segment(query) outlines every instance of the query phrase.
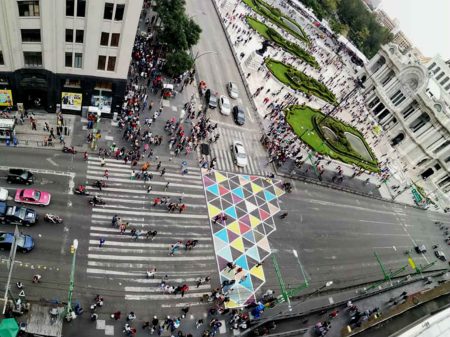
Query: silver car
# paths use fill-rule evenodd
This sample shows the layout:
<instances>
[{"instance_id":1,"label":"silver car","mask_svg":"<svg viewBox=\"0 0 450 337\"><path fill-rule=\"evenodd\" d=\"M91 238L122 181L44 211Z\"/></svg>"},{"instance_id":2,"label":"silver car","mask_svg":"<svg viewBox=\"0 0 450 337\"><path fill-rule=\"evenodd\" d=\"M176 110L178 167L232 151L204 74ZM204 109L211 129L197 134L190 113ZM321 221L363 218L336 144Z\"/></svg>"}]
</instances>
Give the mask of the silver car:
<instances>
[{"instance_id":1,"label":"silver car","mask_svg":"<svg viewBox=\"0 0 450 337\"><path fill-rule=\"evenodd\" d=\"M223 115L230 115L231 111L231 107L230 102L226 96L222 95L221 95L219 99L219 103L220 111Z\"/></svg>"},{"instance_id":2,"label":"silver car","mask_svg":"<svg viewBox=\"0 0 450 337\"><path fill-rule=\"evenodd\" d=\"M238 166L239 167L243 167L247 166L248 162L248 158L244 147L242 142L240 141L234 141L232 145L231 146L231 150L234 162L234 164Z\"/></svg>"},{"instance_id":3,"label":"silver car","mask_svg":"<svg viewBox=\"0 0 450 337\"><path fill-rule=\"evenodd\" d=\"M239 96L237 84L234 82L228 82L227 84L227 88L229 96L233 99L237 99Z\"/></svg>"}]
</instances>

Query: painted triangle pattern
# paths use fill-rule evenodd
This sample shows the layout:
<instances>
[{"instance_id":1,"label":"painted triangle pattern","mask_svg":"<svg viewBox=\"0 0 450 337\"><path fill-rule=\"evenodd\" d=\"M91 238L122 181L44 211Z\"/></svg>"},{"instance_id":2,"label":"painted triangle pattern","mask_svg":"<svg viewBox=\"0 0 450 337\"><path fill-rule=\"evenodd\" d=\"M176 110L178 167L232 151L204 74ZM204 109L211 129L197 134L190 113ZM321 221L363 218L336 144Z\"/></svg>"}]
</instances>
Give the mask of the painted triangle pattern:
<instances>
[{"instance_id":1,"label":"painted triangle pattern","mask_svg":"<svg viewBox=\"0 0 450 337\"><path fill-rule=\"evenodd\" d=\"M202 175L212 232L217 264L219 268L221 281L228 280L236 280L230 288L230 300L226 306L230 308L235 308L247 305L255 300L255 294L265 282L265 277L262 263L271 253L268 236L276 230L273 217L280 211L278 200L284 193L281 181L258 176L242 175L219 171L208 172L204 170ZM230 271L226 264L232 262L236 267Z\"/></svg>"}]
</instances>

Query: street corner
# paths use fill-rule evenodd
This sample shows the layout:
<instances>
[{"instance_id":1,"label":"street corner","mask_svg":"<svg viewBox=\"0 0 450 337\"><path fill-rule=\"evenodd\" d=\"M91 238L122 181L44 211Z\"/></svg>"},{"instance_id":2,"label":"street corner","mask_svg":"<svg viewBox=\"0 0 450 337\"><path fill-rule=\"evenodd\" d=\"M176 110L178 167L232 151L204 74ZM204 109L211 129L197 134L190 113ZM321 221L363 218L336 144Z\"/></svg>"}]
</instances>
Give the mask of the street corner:
<instances>
[{"instance_id":1,"label":"street corner","mask_svg":"<svg viewBox=\"0 0 450 337\"><path fill-rule=\"evenodd\" d=\"M256 293L266 281L262 263L271 253L268 236L276 230L274 217L280 210L279 199L284 193L281 181L254 175L243 175L220 171L211 171L203 170L202 176L211 228L213 235L215 253L221 281L229 293L227 307L231 308L244 306L256 301Z\"/></svg>"}]
</instances>

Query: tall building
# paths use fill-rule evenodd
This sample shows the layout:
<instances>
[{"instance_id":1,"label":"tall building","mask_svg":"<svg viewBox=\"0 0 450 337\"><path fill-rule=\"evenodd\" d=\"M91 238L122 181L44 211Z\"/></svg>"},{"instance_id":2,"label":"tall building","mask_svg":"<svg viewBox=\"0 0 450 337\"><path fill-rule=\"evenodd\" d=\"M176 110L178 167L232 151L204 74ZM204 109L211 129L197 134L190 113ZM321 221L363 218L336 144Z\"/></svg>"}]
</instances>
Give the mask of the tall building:
<instances>
[{"instance_id":1,"label":"tall building","mask_svg":"<svg viewBox=\"0 0 450 337\"><path fill-rule=\"evenodd\" d=\"M381 2L381 0L363 0L366 5L372 10L373 10L377 9Z\"/></svg>"},{"instance_id":2,"label":"tall building","mask_svg":"<svg viewBox=\"0 0 450 337\"><path fill-rule=\"evenodd\" d=\"M397 19L391 19L387 13L380 9L374 12L376 20L379 23L386 28L391 32L398 29L399 23Z\"/></svg>"},{"instance_id":3,"label":"tall building","mask_svg":"<svg viewBox=\"0 0 450 337\"><path fill-rule=\"evenodd\" d=\"M386 12L381 9L374 11L377 22L389 30L393 34L393 38L392 42L398 45L401 52L405 53L409 51L413 48L412 44L405 34L401 31L399 27L399 23L397 19L391 19Z\"/></svg>"},{"instance_id":4,"label":"tall building","mask_svg":"<svg viewBox=\"0 0 450 337\"><path fill-rule=\"evenodd\" d=\"M77 113L81 113L81 106L97 106L105 113L115 111L120 106L125 90L132 49L142 7L143 0L0 0L0 93L4 100L10 100L13 104L22 103L25 108L43 109L53 113L58 107L63 111Z\"/></svg>"},{"instance_id":5,"label":"tall building","mask_svg":"<svg viewBox=\"0 0 450 337\"><path fill-rule=\"evenodd\" d=\"M450 85L450 67L440 58L435 58L427 65L423 64L411 54L406 55L400 52L398 46L392 43L382 47L379 51L360 71L358 75L365 85L364 94L366 106L374 118L382 127L392 146L396 147L409 174L414 182L426 181L432 185L434 192L449 197L450 187L450 99L449 93Z\"/></svg>"}]
</instances>

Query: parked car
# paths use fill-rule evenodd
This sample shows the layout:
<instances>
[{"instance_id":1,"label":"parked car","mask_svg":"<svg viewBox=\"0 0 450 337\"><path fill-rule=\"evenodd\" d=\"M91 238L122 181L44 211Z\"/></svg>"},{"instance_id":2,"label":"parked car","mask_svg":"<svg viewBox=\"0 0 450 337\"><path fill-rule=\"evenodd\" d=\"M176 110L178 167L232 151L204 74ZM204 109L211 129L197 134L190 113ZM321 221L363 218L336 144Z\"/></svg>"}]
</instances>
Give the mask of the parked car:
<instances>
[{"instance_id":1,"label":"parked car","mask_svg":"<svg viewBox=\"0 0 450 337\"><path fill-rule=\"evenodd\" d=\"M27 226L34 225L38 220L38 216L35 210L31 209L21 206L9 206L4 202L0 202L0 224L22 225Z\"/></svg>"},{"instance_id":2,"label":"parked car","mask_svg":"<svg viewBox=\"0 0 450 337\"><path fill-rule=\"evenodd\" d=\"M246 152L242 142L238 141L234 141L232 145L231 146L231 150L233 158L235 164L240 167L244 167L248 165L248 160Z\"/></svg>"},{"instance_id":3,"label":"parked car","mask_svg":"<svg viewBox=\"0 0 450 337\"><path fill-rule=\"evenodd\" d=\"M234 106L233 109L233 118L235 123L242 126L243 125L245 124L245 113L241 106Z\"/></svg>"},{"instance_id":4,"label":"parked car","mask_svg":"<svg viewBox=\"0 0 450 337\"><path fill-rule=\"evenodd\" d=\"M415 247L415 251L419 254L424 253L426 253L427 250L424 244L420 245L419 245Z\"/></svg>"},{"instance_id":5,"label":"parked car","mask_svg":"<svg viewBox=\"0 0 450 337\"><path fill-rule=\"evenodd\" d=\"M7 189L3 188L0 187L0 201L6 201L8 197L9 193Z\"/></svg>"},{"instance_id":6,"label":"parked car","mask_svg":"<svg viewBox=\"0 0 450 337\"><path fill-rule=\"evenodd\" d=\"M34 248L35 244L34 239L29 235L24 234L20 234L17 240L17 250L26 253L30 252ZM0 233L0 250L11 250L13 242L14 234L15 233Z\"/></svg>"},{"instance_id":7,"label":"parked car","mask_svg":"<svg viewBox=\"0 0 450 337\"><path fill-rule=\"evenodd\" d=\"M227 90L230 97L234 99L237 99L239 96L237 84L233 82L228 82L227 85Z\"/></svg>"},{"instance_id":8,"label":"parked car","mask_svg":"<svg viewBox=\"0 0 450 337\"><path fill-rule=\"evenodd\" d=\"M17 189L15 196L15 201L19 203L22 203L33 204L41 206L45 206L49 205L51 198L51 194L47 192L41 191L34 189Z\"/></svg>"},{"instance_id":9,"label":"parked car","mask_svg":"<svg viewBox=\"0 0 450 337\"><path fill-rule=\"evenodd\" d=\"M207 89L205 93L205 99L207 104L210 109L214 109L216 108L218 103L218 99L216 95L209 89Z\"/></svg>"},{"instance_id":10,"label":"parked car","mask_svg":"<svg viewBox=\"0 0 450 337\"><path fill-rule=\"evenodd\" d=\"M230 115L231 111L231 107L229 99L226 96L222 95L221 95L219 100L219 104L220 110L223 115Z\"/></svg>"},{"instance_id":11,"label":"parked car","mask_svg":"<svg viewBox=\"0 0 450 337\"><path fill-rule=\"evenodd\" d=\"M31 185L34 181L34 178L32 173L26 170L22 169L9 169L9 172L7 178L7 182L11 184L12 183Z\"/></svg>"}]
</instances>

